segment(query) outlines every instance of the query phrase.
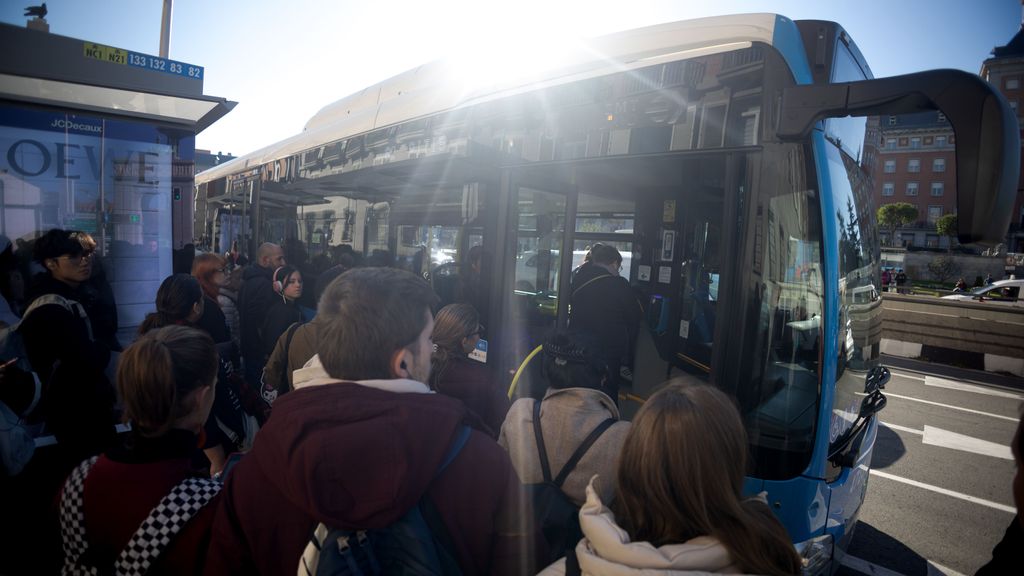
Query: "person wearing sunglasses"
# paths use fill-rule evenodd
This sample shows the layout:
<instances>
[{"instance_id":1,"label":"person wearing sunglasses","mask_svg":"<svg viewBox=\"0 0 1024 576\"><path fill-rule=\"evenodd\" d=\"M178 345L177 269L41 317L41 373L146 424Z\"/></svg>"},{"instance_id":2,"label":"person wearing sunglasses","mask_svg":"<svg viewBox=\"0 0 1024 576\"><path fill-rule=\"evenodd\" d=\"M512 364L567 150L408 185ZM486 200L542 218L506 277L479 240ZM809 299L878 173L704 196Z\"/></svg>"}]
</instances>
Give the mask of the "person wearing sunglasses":
<instances>
[{"instance_id":1,"label":"person wearing sunglasses","mask_svg":"<svg viewBox=\"0 0 1024 576\"><path fill-rule=\"evenodd\" d=\"M15 531L0 530L0 541L4 542L4 550L38 550L38 535L48 531L49 511L61 484L77 463L110 447L115 441L115 391L104 372L112 352L101 338L83 303L89 300L83 289L93 273L94 243L88 234L53 228L34 241L33 258L43 271L34 277L26 299L27 308L19 328L28 361L41 383L39 401L23 419L37 438L48 438L47 442L36 449L20 474L4 481L0 506L6 517L21 519ZM26 555L34 562L28 566L19 566L21 555L0 553L0 573L28 573L40 571L37 555Z\"/></svg>"}]
</instances>

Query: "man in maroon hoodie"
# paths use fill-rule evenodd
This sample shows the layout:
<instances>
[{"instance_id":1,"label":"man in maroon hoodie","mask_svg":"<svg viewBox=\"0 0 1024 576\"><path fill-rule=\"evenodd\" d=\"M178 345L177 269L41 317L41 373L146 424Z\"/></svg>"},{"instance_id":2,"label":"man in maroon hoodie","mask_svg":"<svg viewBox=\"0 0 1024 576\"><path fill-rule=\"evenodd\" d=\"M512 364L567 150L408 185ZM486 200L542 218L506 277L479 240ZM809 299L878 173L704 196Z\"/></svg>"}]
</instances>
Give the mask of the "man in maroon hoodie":
<instances>
[{"instance_id":1,"label":"man in maroon hoodie","mask_svg":"<svg viewBox=\"0 0 1024 576\"><path fill-rule=\"evenodd\" d=\"M466 411L460 401L430 392L426 384L430 370L432 319L430 309L438 300L427 283L408 272L382 268L364 268L351 271L333 281L323 294L318 313L323 316L318 353L296 379L296 391L277 399L272 417L260 432L253 450L240 461L228 478L217 513L207 560L206 574L295 574L304 550L317 523L346 530L384 528L399 519L424 496L431 499L451 537L455 556L464 574L534 574L546 557L538 533L528 526L532 514L521 495L521 486L507 455L490 437L475 430L451 464L436 474L456 435L461 431Z\"/></svg>"}]
</instances>

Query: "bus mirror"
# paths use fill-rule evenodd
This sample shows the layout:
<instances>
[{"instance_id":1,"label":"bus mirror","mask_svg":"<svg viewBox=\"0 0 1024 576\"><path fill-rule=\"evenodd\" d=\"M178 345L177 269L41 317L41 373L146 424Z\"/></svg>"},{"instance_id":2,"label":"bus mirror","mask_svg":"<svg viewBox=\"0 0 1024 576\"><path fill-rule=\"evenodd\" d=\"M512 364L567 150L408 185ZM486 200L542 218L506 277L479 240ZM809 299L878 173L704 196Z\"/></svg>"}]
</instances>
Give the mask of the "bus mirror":
<instances>
[{"instance_id":1,"label":"bus mirror","mask_svg":"<svg viewBox=\"0 0 1024 576\"><path fill-rule=\"evenodd\" d=\"M1010 224L1019 176L1020 152L1020 135L1015 113L1001 94L977 75L957 70L935 70L893 77L827 85L800 85L785 89L777 134L781 140L799 140L805 137L819 120L832 117L905 114L940 109L953 127L956 139L956 175L959 239L961 243L997 243L1002 241Z\"/></svg>"}]
</instances>

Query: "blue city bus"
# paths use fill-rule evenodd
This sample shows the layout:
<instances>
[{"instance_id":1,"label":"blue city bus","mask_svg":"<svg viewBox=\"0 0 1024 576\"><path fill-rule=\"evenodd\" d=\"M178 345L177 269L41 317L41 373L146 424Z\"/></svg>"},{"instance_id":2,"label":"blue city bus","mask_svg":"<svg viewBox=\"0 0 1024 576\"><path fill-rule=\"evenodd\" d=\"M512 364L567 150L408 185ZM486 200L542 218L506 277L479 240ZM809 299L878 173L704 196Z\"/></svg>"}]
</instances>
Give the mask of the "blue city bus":
<instances>
[{"instance_id":1,"label":"blue city bus","mask_svg":"<svg viewBox=\"0 0 1024 576\"><path fill-rule=\"evenodd\" d=\"M598 38L549 67L522 78L489 69L490 86L479 86L451 61L428 63L326 106L310 119L302 133L196 176L196 233L209 249L224 253L235 240L251 252L264 240L301 246L314 264L349 246L370 264L403 267L429 280L444 303L468 301L480 310L487 336L474 354L504 384L517 378L516 394L536 394L539 384L525 360L552 331L567 326L570 273L595 241L615 245L624 255L623 275L634 289L645 315L620 400L629 415L661 384L678 373L696 373L735 398L748 430L752 458L746 491L764 492L804 558L806 573L832 571L849 543L866 490L887 372L878 364L881 333L879 242L868 166L879 140L866 117L928 111L944 114L955 130L960 242L999 242L1008 228L1018 175L1019 141L1015 116L1001 96L977 76L949 69L875 80L857 47L839 24L757 13L664 24Z\"/></svg>"}]
</instances>

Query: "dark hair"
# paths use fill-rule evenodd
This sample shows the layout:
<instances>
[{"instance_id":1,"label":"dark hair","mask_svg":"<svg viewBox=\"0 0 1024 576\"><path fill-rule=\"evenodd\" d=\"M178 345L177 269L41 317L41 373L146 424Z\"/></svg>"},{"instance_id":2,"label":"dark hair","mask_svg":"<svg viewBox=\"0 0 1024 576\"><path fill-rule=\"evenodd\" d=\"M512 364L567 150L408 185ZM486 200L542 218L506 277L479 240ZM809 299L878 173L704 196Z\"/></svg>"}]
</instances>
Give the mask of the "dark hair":
<instances>
[{"instance_id":1,"label":"dark hair","mask_svg":"<svg viewBox=\"0 0 1024 576\"><path fill-rule=\"evenodd\" d=\"M77 231L58 229L51 229L35 241L33 248L33 259L40 264L44 264L45 260L65 255L78 256L93 249L95 245L90 236Z\"/></svg>"},{"instance_id":2,"label":"dark hair","mask_svg":"<svg viewBox=\"0 0 1024 576\"><path fill-rule=\"evenodd\" d=\"M390 268L356 268L341 275L326 288L319 304L318 313L325 316L319 335L318 354L326 372L333 378L350 380L383 379L392 377L390 362L393 353L415 342L426 326L429 312L438 300L427 281L409 272Z\"/></svg>"},{"instance_id":3,"label":"dark hair","mask_svg":"<svg viewBox=\"0 0 1024 576\"><path fill-rule=\"evenodd\" d=\"M544 344L543 352L542 372L550 388L559 389L578 387L589 388L609 393L605 386L607 382L608 368L603 347L598 339L589 333L573 332L557 332Z\"/></svg>"},{"instance_id":4,"label":"dark hair","mask_svg":"<svg viewBox=\"0 0 1024 576\"><path fill-rule=\"evenodd\" d=\"M161 283L156 296L156 311L147 315L139 328L139 335L144 334L153 329L185 321L191 312L194 305L203 300L203 292L197 279L188 274L179 273L169 276Z\"/></svg>"},{"instance_id":5,"label":"dark hair","mask_svg":"<svg viewBox=\"0 0 1024 576\"><path fill-rule=\"evenodd\" d=\"M592 261L597 264L608 265L617 263L621 263L623 259L620 253L615 247L604 244L595 244L590 251Z\"/></svg>"},{"instance_id":6,"label":"dark hair","mask_svg":"<svg viewBox=\"0 0 1024 576\"><path fill-rule=\"evenodd\" d=\"M475 334L479 328L479 313L471 304L463 303L445 305L437 314L431 338L435 347L431 357L430 386L437 391L437 385L440 381L451 358L467 355L462 346L462 340Z\"/></svg>"},{"instance_id":7,"label":"dark hair","mask_svg":"<svg viewBox=\"0 0 1024 576\"><path fill-rule=\"evenodd\" d=\"M689 376L675 379L648 399L637 413L622 447L617 473L616 517L634 541L646 541L655 546L685 542L700 536L713 536L725 546L733 563L744 573L779 575L800 573L800 560L785 529L763 501L742 497L744 477L748 461L747 435L738 411L730 399L720 390Z\"/></svg>"},{"instance_id":8,"label":"dark hair","mask_svg":"<svg viewBox=\"0 0 1024 576\"><path fill-rule=\"evenodd\" d=\"M276 283L280 283L282 287L280 292L275 289L275 292L279 294L283 293L285 287L287 287L289 283L289 278L294 272L298 271L296 267L289 265L285 265L275 269L273 273L272 282Z\"/></svg>"},{"instance_id":9,"label":"dark hair","mask_svg":"<svg viewBox=\"0 0 1024 576\"><path fill-rule=\"evenodd\" d=\"M208 334L200 330L183 326L167 326L150 331L139 338L120 355L117 372L117 386L124 405L124 419L132 422L135 429L144 436L152 437L164 435L176 421L187 415L192 408L186 400L193 391L201 387L212 385L217 375L218 357L214 343Z\"/></svg>"}]
</instances>

